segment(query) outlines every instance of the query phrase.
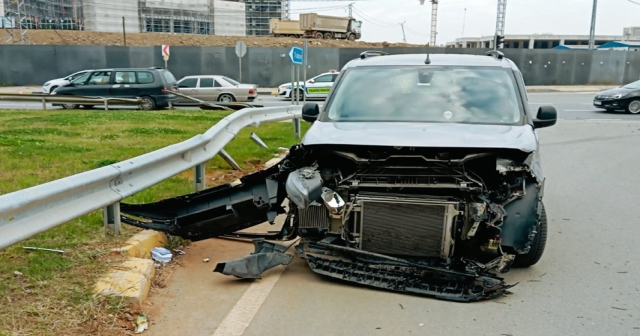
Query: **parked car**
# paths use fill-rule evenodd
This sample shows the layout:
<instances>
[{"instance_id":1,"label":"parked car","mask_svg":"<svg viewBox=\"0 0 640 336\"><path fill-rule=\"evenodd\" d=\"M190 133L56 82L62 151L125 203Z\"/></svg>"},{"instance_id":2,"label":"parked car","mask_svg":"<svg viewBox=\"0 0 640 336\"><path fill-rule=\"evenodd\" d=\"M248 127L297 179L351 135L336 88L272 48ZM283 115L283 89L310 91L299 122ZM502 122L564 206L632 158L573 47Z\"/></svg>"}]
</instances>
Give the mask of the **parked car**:
<instances>
[{"instance_id":1,"label":"parked car","mask_svg":"<svg viewBox=\"0 0 640 336\"><path fill-rule=\"evenodd\" d=\"M91 70L84 70L72 74L65 77L51 80L45 83L42 88L42 92L48 94L54 91L59 87L64 86L68 84L72 81Z\"/></svg>"},{"instance_id":2,"label":"parked car","mask_svg":"<svg viewBox=\"0 0 640 336\"><path fill-rule=\"evenodd\" d=\"M92 70L85 73L75 79L68 84L57 89L51 94L70 95L92 97L140 98L144 101L140 108L144 110L152 110L167 107L170 103L174 104L179 101L177 96L166 91L177 90L175 77L170 71L159 68L131 68L109 69ZM64 104L63 107L69 109L78 108L76 104ZM85 105L84 108L91 108L93 105Z\"/></svg>"},{"instance_id":3,"label":"parked car","mask_svg":"<svg viewBox=\"0 0 640 336\"><path fill-rule=\"evenodd\" d=\"M326 98L328 95L338 75L337 71L333 70L314 77L304 82L299 82L299 99L303 99L305 94L307 98ZM293 95L294 89L291 83L286 83L279 86L278 91L273 93L282 98L293 99Z\"/></svg>"},{"instance_id":4,"label":"parked car","mask_svg":"<svg viewBox=\"0 0 640 336\"><path fill-rule=\"evenodd\" d=\"M178 81L178 88L179 92L185 95L205 101L234 102L253 102L257 97L257 86L253 84L242 84L229 77L214 75L200 75L198 76L186 76ZM181 97L179 104L185 104L195 103L194 101Z\"/></svg>"},{"instance_id":5,"label":"parked car","mask_svg":"<svg viewBox=\"0 0 640 336\"><path fill-rule=\"evenodd\" d=\"M636 114L640 113L640 81L636 81L629 84L616 88L601 92L595 96L593 105L598 108L605 109L610 112L617 110L625 110L627 113Z\"/></svg>"},{"instance_id":6,"label":"parked car","mask_svg":"<svg viewBox=\"0 0 640 336\"><path fill-rule=\"evenodd\" d=\"M535 114L530 108L522 75L517 66L500 52L492 51L487 56L450 54L374 56L367 53L345 65L322 110L317 103L309 102L302 107L302 118L312 124L299 145L294 145L283 160L274 166L243 177L239 183L149 204L120 204L124 222L195 240L227 235L272 240L301 239L295 250L314 272L341 280L390 290L464 302L500 297L512 286L496 274L508 272L512 266L528 267L540 261L545 249L548 225L543 198L546 179L541 167L537 129L554 125L558 115L554 106L541 106ZM213 271L242 278L259 278L262 271L293 261L284 247L257 240L255 252L244 258L217 264ZM239 231L268 221L274 223L278 214L287 215L281 231L262 234L244 234Z\"/></svg>"}]
</instances>

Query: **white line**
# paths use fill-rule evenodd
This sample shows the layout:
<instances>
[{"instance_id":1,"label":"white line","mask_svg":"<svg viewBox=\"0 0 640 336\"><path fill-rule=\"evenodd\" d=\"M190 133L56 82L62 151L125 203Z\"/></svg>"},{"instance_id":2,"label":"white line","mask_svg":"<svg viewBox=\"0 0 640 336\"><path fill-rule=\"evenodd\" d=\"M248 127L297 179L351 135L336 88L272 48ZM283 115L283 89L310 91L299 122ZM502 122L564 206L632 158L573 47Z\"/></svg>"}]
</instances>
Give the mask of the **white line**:
<instances>
[{"instance_id":1,"label":"white line","mask_svg":"<svg viewBox=\"0 0 640 336\"><path fill-rule=\"evenodd\" d=\"M591 109L589 110L562 110L565 112L591 112L595 110Z\"/></svg>"},{"instance_id":2,"label":"white line","mask_svg":"<svg viewBox=\"0 0 640 336\"><path fill-rule=\"evenodd\" d=\"M273 270L269 276L260 280L256 280L252 283L244 294L224 319L212 335L213 336L241 336L252 320L279 279L284 270L284 267L279 267Z\"/></svg>"}]
</instances>

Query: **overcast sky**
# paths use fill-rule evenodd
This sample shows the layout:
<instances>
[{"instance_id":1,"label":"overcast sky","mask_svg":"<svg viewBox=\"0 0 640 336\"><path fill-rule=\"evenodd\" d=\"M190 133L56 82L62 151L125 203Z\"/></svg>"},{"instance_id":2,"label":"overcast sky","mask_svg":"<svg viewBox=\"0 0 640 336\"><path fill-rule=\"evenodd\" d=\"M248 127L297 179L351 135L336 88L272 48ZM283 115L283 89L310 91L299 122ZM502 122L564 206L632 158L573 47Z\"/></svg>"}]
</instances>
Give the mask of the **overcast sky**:
<instances>
[{"instance_id":1,"label":"overcast sky","mask_svg":"<svg viewBox=\"0 0 640 336\"><path fill-rule=\"evenodd\" d=\"M543 33L589 35L593 0L508 0L505 34L524 34ZM420 0L354 0L354 17L363 21L363 41L375 41L402 42L402 31L398 23L405 21L407 42L424 44L429 42L431 5L429 0L425 0L425 5L420 5ZM476 37L495 34L497 0L440 0L439 7L437 33L437 44L444 44L462 36L464 22L464 37ZM599 0L598 5L596 31L596 35L622 35L624 27L640 26L640 6L625 0ZM300 12L316 12L326 15L347 16L346 7L350 1L298 1L292 0L292 19L297 19ZM322 7L335 9L317 9Z\"/></svg>"}]
</instances>

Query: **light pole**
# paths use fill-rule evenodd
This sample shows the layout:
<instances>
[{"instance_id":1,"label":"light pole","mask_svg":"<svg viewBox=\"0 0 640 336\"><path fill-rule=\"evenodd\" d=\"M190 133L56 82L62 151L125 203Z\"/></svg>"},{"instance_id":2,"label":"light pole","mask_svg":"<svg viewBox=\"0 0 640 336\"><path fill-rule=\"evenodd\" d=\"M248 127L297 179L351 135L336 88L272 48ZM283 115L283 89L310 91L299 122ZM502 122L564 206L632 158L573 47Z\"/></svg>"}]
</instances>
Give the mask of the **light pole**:
<instances>
[{"instance_id":1,"label":"light pole","mask_svg":"<svg viewBox=\"0 0 640 336\"><path fill-rule=\"evenodd\" d=\"M591 50L595 49L595 26L596 22L597 4L597 0L593 0L593 4L592 15L590 32L589 45L589 50Z\"/></svg>"}]
</instances>

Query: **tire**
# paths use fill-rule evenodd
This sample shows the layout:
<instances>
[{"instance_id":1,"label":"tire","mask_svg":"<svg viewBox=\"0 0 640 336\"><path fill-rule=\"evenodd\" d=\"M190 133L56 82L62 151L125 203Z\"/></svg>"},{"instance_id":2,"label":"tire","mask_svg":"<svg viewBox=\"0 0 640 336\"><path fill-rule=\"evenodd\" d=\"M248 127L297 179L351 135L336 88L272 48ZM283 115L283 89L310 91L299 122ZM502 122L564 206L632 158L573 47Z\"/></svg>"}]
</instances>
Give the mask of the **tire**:
<instances>
[{"instance_id":1,"label":"tire","mask_svg":"<svg viewBox=\"0 0 640 336\"><path fill-rule=\"evenodd\" d=\"M143 110L148 111L157 109L156 108L156 103L154 99L148 96L143 96L139 98L142 100L142 104L140 105L140 109Z\"/></svg>"},{"instance_id":2,"label":"tire","mask_svg":"<svg viewBox=\"0 0 640 336\"><path fill-rule=\"evenodd\" d=\"M78 107L78 105L74 104L62 104L61 106L65 109L77 109Z\"/></svg>"},{"instance_id":3,"label":"tire","mask_svg":"<svg viewBox=\"0 0 640 336\"><path fill-rule=\"evenodd\" d=\"M226 103L234 102L235 100L235 98L230 94L222 94L218 97L218 101L221 102L228 102Z\"/></svg>"},{"instance_id":4,"label":"tire","mask_svg":"<svg viewBox=\"0 0 640 336\"><path fill-rule=\"evenodd\" d=\"M329 32L328 32L324 34L324 39L329 40L333 38L333 34Z\"/></svg>"},{"instance_id":5,"label":"tire","mask_svg":"<svg viewBox=\"0 0 640 336\"><path fill-rule=\"evenodd\" d=\"M315 36L316 39L323 39L324 35L322 32L316 32L314 36Z\"/></svg>"},{"instance_id":6,"label":"tire","mask_svg":"<svg viewBox=\"0 0 640 336\"><path fill-rule=\"evenodd\" d=\"M640 113L640 100L632 100L627 106L626 110L627 112L632 114L636 114Z\"/></svg>"},{"instance_id":7,"label":"tire","mask_svg":"<svg viewBox=\"0 0 640 336\"><path fill-rule=\"evenodd\" d=\"M521 255L517 255L514 261L513 266L523 268L529 267L536 264L541 258L544 252L546 245L548 228L547 217L546 211L543 203L540 203L541 208L541 215L537 226L536 227L537 232L531 247L530 251L526 254Z\"/></svg>"},{"instance_id":8,"label":"tire","mask_svg":"<svg viewBox=\"0 0 640 336\"><path fill-rule=\"evenodd\" d=\"M348 37L349 42L350 41L354 41L356 40L356 36L354 34L350 34Z\"/></svg>"},{"instance_id":9,"label":"tire","mask_svg":"<svg viewBox=\"0 0 640 336\"><path fill-rule=\"evenodd\" d=\"M301 100L303 100L305 92L301 89L298 90L299 93L298 98ZM292 90L289 96L290 99L293 100L295 96L294 91L295 90Z\"/></svg>"}]
</instances>

